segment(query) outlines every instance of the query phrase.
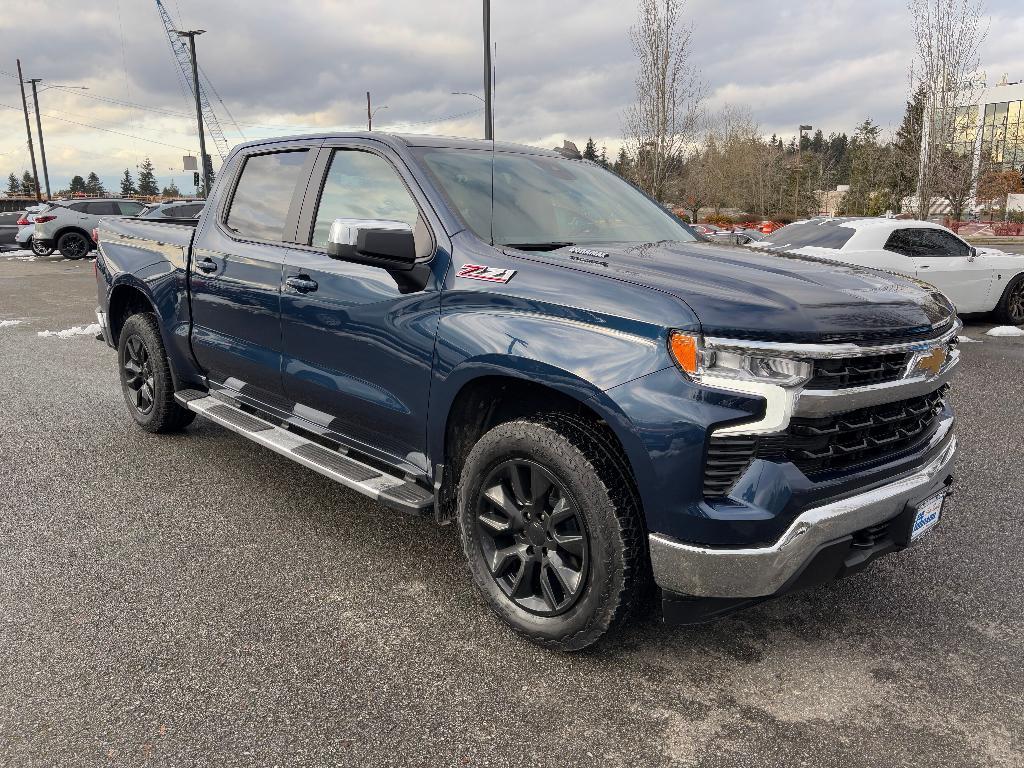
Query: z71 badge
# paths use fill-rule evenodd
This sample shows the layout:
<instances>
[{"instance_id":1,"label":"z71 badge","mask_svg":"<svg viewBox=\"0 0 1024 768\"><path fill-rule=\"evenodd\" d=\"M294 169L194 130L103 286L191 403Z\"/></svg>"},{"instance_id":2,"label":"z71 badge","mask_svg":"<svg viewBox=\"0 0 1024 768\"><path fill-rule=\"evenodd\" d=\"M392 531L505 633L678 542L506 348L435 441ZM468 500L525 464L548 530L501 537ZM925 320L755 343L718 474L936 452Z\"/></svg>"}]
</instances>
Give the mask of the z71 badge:
<instances>
[{"instance_id":1,"label":"z71 badge","mask_svg":"<svg viewBox=\"0 0 1024 768\"><path fill-rule=\"evenodd\" d=\"M491 282L508 283L512 278L516 274L517 270L492 267L480 265L466 264L460 268L455 277L479 280Z\"/></svg>"}]
</instances>

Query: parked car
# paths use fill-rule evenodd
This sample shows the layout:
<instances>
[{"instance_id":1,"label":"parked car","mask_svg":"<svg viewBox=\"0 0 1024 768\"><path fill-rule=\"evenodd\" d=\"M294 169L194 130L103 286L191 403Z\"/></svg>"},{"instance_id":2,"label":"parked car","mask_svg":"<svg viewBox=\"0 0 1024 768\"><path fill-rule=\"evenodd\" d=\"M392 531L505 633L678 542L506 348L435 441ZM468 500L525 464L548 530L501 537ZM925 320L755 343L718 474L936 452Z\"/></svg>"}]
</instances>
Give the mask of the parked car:
<instances>
[{"instance_id":1,"label":"parked car","mask_svg":"<svg viewBox=\"0 0 1024 768\"><path fill-rule=\"evenodd\" d=\"M579 650L626 620L654 580L667 621L698 623L762 600L858 571L876 557L906 548L940 519L957 448L946 385L958 363L958 319L946 298L915 280L799 257L787 257L702 243L653 200L605 168L531 147L443 137L402 137L373 132L258 141L235 147L219 174L207 206L195 223L106 217L98 226L98 320L106 342L117 349L120 381L130 417L150 433L182 430L197 414L390 507L458 525L471 576L488 606L517 632L548 647Z\"/></svg>"},{"instance_id":2,"label":"parked car","mask_svg":"<svg viewBox=\"0 0 1024 768\"><path fill-rule=\"evenodd\" d=\"M755 239L744 230L731 230L708 224L695 224L690 226L692 226L702 237L715 242L725 243L737 245L745 245Z\"/></svg>"},{"instance_id":3,"label":"parked car","mask_svg":"<svg viewBox=\"0 0 1024 768\"><path fill-rule=\"evenodd\" d=\"M55 201L47 210L36 215L34 224L35 230L32 236L33 243L38 242L41 248L57 248L66 259L79 259L87 256L95 246L90 233L98 224L101 218L107 216L135 216L143 210L144 205L138 201L115 199L98 199Z\"/></svg>"},{"instance_id":4,"label":"parked car","mask_svg":"<svg viewBox=\"0 0 1024 768\"><path fill-rule=\"evenodd\" d=\"M16 211L12 212L0 212L0 248L13 247L16 245L15 239L19 227L18 220L24 216L25 211Z\"/></svg>"},{"instance_id":5,"label":"parked car","mask_svg":"<svg viewBox=\"0 0 1024 768\"><path fill-rule=\"evenodd\" d=\"M196 218L202 210L205 202L201 201L172 201L149 206L139 214L139 218L149 219L172 218Z\"/></svg>"},{"instance_id":6,"label":"parked car","mask_svg":"<svg viewBox=\"0 0 1024 768\"><path fill-rule=\"evenodd\" d=\"M43 212L50 207L49 202L28 207L21 218L16 222L19 226L16 236L16 242L18 247L23 250L31 250L35 256L47 256L54 252L52 248L46 247L32 239L35 229L34 223L36 215Z\"/></svg>"},{"instance_id":7,"label":"parked car","mask_svg":"<svg viewBox=\"0 0 1024 768\"><path fill-rule=\"evenodd\" d=\"M888 218L816 218L783 227L752 246L773 251L784 251L888 271L917 278L935 286L947 296L961 313L994 312L1000 321L1016 325L1024 323L1024 256L989 248L974 247L945 227L931 222Z\"/></svg>"}]
</instances>

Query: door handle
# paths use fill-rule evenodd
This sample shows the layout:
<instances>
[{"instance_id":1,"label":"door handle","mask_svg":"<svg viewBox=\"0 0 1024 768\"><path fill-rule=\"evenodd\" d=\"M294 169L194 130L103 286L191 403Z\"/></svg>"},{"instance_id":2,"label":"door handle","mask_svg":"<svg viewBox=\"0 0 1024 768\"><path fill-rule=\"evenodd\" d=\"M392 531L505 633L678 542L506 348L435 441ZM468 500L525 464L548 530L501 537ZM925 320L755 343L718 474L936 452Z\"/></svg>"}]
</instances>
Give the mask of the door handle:
<instances>
[{"instance_id":1,"label":"door handle","mask_svg":"<svg viewBox=\"0 0 1024 768\"><path fill-rule=\"evenodd\" d=\"M208 257L196 263L196 268L205 273L211 273L216 272L218 268L216 263Z\"/></svg>"},{"instance_id":2,"label":"door handle","mask_svg":"<svg viewBox=\"0 0 1024 768\"><path fill-rule=\"evenodd\" d=\"M302 293L312 292L318 290L318 283L307 276L301 275L286 278L285 283L292 288Z\"/></svg>"}]
</instances>

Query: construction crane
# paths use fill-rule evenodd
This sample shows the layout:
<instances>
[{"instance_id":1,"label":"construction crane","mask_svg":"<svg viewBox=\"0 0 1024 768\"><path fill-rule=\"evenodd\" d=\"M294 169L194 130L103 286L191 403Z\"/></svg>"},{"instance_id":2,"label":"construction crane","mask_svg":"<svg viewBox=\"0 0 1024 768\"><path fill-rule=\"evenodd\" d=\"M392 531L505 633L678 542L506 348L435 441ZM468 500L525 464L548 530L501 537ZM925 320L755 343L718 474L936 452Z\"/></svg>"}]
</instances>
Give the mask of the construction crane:
<instances>
[{"instance_id":1,"label":"construction crane","mask_svg":"<svg viewBox=\"0 0 1024 768\"><path fill-rule=\"evenodd\" d=\"M171 49L179 68L179 77L191 93L196 97L192 76L192 63L188 49L182 39L178 34L171 18L161 0L156 0L157 9L160 14L170 45ZM222 162L228 154L229 147L223 131L210 103L202 84L200 82L198 97L204 122L209 136L212 140L214 147Z\"/></svg>"}]
</instances>

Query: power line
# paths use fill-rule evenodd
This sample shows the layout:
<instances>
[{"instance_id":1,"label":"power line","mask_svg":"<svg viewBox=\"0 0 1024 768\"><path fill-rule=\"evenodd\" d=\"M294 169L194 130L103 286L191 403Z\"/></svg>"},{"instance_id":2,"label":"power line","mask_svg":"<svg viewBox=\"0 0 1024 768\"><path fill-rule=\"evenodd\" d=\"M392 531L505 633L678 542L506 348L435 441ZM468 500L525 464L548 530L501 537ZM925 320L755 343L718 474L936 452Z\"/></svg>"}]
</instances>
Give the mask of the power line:
<instances>
[{"instance_id":1,"label":"power line","mask_svg":"<svg viewBox=\"0 0 1024 768\"><path fill-rule=\"evenodd\" d=\"M53 115L47 114L46 116L51 119L114 134L176 149L191 152L192 148L187 148L137 136L130 134L77 121L70 120ZM22 111L20 108L5 104L0 104L0 107L10 109L17 111Z\"/></svg>"}]
</instances>

